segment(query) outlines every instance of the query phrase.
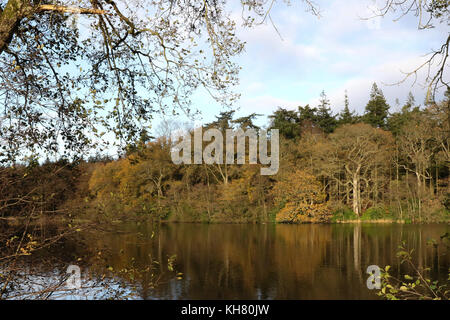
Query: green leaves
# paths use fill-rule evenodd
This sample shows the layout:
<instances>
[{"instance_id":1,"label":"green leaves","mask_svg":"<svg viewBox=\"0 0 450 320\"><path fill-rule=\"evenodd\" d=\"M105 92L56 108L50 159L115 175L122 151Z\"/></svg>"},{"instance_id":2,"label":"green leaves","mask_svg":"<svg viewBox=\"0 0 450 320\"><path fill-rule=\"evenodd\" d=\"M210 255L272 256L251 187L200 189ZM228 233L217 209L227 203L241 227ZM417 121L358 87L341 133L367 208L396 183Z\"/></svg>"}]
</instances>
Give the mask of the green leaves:
<instances>
[{"instance_id":1,"label":"green leaves","mask_svg":"<svg viewBox=\"0 0 450 320\"><path fill-rule=\"evenodd\" d=\"M382 282L382 287L378 294L380 296L389 300L402 299L407 300L411 299L428 300L432 300L449 299L448 292L446 285L442 285L436 280L433 281L426 277L426 273L429 268L419 268L413 263L412 254L414 250L408 250L404 241L400 244L397 256L401 259L401 263L405 263L407 268L413 271L412 275L407 273L400 276L409 282L404 282L394 276L388 274L390 267L386 266L384 271L381 276Z\"/></svg>"},{"instance_id":2,"label":"green leaves","mask_svg":"<svg viewBox=\"0 0 450 320\"><path fill-rule=\"evenodd\" d=\"M168 259L167 269L171 272L174 272L174 266L176 259L176 255L171 255Z\"/></svg>"}]
</instances>

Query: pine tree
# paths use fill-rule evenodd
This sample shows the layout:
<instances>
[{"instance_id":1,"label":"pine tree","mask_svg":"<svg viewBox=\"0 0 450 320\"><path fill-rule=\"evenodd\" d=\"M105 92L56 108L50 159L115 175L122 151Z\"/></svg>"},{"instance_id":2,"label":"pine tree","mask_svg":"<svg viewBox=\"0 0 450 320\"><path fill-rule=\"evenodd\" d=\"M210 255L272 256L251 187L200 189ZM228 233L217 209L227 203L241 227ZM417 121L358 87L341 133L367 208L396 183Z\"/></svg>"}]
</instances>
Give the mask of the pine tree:
<instances>
[{"instance_id":1,"label":"pine tree","mask_svg":"<svg viewBox=\"0 0 450 320\"><path fill-rule=\"evenodd\" d=\"M344 106L344 108L339 115L339 119L338 121L339 125L350 124L352 124L356 122L356 117L354 111L350 111L349 106L349 101L347 91L345 91Z\"/></svg>"},{"instance_id":2,"label":"pine tree","mask_svg":"<svg viewBox=\"0 0 450 320\"><path fill-rule=\"evenodd\" d=\"M315 108L310 107L309 104L304 107L300 106L298 108L298 117L300 121L301 122L308 121L312 123L315 123L317 119L317 109Z\"/></svg>"},{"instance_id":3,"label":"pine tree","mask_svg":"<svg viewBox=\"0 0 450 320\"><path fill-rule=\"evenodd\" d=\"M232 123L235 110L229 110L231 111L226 111L220 112L219 116L216 116L216 121L210 123L205 126L208 128L216 128L224 132L227 128L228 129L232 128Z\"/></svg>"},{"instance_id":4,"label":"pine tree","mask_svg":"<svg viewBox=\"0 0 450 320\"><path fill-rule=\"evenodd\" d=\"M411 92L409 92L407 99L404 105L399 112L395 112L391 114L387 120L387 129L393 133L394 135L398 135L400 131L401 127L403 127L406 122L410 119L411 114L419 112L421 110L415 104L415 99Z\"/></svg>"},{"instance_id":5,"label":"pine tree","mask_svg":"<svg viewBox=\"0 0 450 320\"><path fill-rule=\"evenodd\" d=\"M403 105L403 110L408 111L412 110L410 109L415 106L415 99L412 93L410 92L409 92L407 100L404 106Z\"/></svg>"},{"instance_id":6,"label":"pine tree","mask_svg":"<svg viewBox=\"0 0 450 320\"><path fill-rule=\"evenodd\" d=\"M330 133L334 131L337 125L337 122L334 116L332 115L330 106L330 102L327 97L324 90L321 94L320 96L319 105L317 109L316 124L326 133Z\"/></svg>"},{"instance_id":7,"label":"pine tree","mask_svg":"<svg viewBox=\"0 0 450 320\"><path fill-rule=\"evenodd\" d=\"M296 112L292 110L289 110L279 107L273 114L268 117L271 121L270 129L279 129L279 133L283 136L288 139L295 139L301 137L301 131L300 120Z\"/></svg>"},{"instance_id":8,"label":"pine tree","mask_svg":"<svg viewBox=\"0 0 450 320\"><path fill-rule=\"evenodd\" d=\"M233 123L238 125L238 127L244 130L251 129L259 129L259 126L255 125L254 123L255 119L259 116L263 116L260 114L254 113L250 114L251 115L241 117L237 119L230 121Z\"/></svg>"},{"instance_id":9,"label":"pine tree","mask_svg":"<svg viewBox=\"0 0 450 320\"><path fill-rule=\"evenodd\" d=\"M371 90L370 99L366 106L364 118L365 122L375 127L380 128L386 128L386 122L388 115L389 105L388 105L384 96L382 92L374 82Z\"/></svg>"}]
</instances>

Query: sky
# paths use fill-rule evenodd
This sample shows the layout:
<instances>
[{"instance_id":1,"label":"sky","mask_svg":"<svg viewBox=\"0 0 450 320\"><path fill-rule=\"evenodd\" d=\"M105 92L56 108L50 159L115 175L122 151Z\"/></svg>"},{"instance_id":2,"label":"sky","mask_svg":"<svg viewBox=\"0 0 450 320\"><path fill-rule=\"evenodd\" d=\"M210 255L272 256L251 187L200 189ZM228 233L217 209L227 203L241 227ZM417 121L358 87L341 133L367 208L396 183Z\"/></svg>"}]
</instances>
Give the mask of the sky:
<instances>
[{"instance_id":1,"label":"sky","mask_svg":"<svg viewBox=\"0 0 450 320\"><path fill-rule=\"evenodd\" d=\"M415 97L417 104L422 104L425 98L424 73L420 74L414 87L412 78L398 85L392 85L404 79L402 72L411 71L421 64L425 59L424 55L441 46L449 31L445 23L430 30L418 30L418 19L412 15L404 17L398 21L393 21L398 15L391 14L386 17L368 21L361 18L372 16L371 6L374 0L336 0L334 1L315 1L320 5L321 15L320 19L305 11L305 5L300 1L291 1L290 7L283 2L276 3L271 12L271 16L276 28L270 22L250 29L245 29L239 25L237 36L247 43L245 51L235 61L242 66L238 91L242 96L236 106L238 116L254 113L263 114L258 123L267 123L267 116L280 107L294 110L300 105L317 106L320 93L324 89L331 102L332 113L337 113L342 110L344 103L344 94L347 89L351 109L363 114L372 85L375 81L384 93L392 112L398 110L405 101L410 90ZM193 98L194 106L202 112L202 117L196 119L201 122L210 122L223 108L204 92L198 92ZM239 22L241 9L231 8L231 15ZM397 98L400 102L400 107L396 103Z\"/></svg>"},{"instance_id":2,"label":"sky","mask_svg":"<svg viewBox=\"0 0 450 320\"><path fill-rule=\"evenodd\" d=\"M418 30L418 18L411 14L397 21L398 13L367 21L362 18L373 16L371 9L375 0L315 0L320 8L320 18L306 12L304 2L300 0L291 0L291 5L287 5L284 1L276 1L271 11L271 16L276 28L269 22L249 29L242 26L240 1L231 0L227 9L238 26L236 36L246 43L245 51L233 60L242 67L240 78L240 83L236 90L242 96L232 109L237 109L236 117L257 113L263 115L257 120L258 125L263 126L268 124L267 116L271 114L279 107L294 110L307 104L313 107L317 107L320 94L323 89L330 100L332 112L337 115L343 108L345 90L348 94L351 109L362 115L369 98L370 90L374 81L381 88L393 112L399 110L411 91L415 97L417 104L422 104L425 99L426 91L423 85L425 79L424 72L419 73L415 86L412 78L398 85L393 85L404 78L403 72L414 70L426 60L426 54L441 47L450 30L446 23L436 25L436 29ZM157 136L163 121L168 120L183 125L189 122L193 125L211 122L224 108L214 101L207 93L200 90L192 97L193 109L201 110L201 116L195 116L196 124L185 117L175 118L171 116L165 119L156 114L153 124L153 134ZM105 140L114 141L112 134L108 134ZM439 93L436 100L442 99L444 93ZM113 147L108 153L115 154L117 150ZM396 99L400 100L400 105L396 104ZM450 77L447 71L446 78Z\"/></svg>"}]
</instances>

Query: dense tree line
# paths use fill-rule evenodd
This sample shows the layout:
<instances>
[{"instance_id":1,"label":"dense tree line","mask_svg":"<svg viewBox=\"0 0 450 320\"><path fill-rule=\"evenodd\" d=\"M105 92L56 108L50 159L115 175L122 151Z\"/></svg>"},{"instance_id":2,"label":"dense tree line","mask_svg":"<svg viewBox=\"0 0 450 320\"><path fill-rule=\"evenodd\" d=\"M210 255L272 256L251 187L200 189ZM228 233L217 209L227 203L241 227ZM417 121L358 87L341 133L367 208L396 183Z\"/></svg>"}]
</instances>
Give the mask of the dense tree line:
<instances>
[{"instance_id":1,"label":"dense tree line","mask_svg":"<svg viewBox=\"0 0 450 320\"><path fill-rule=\"evenodd\" d=\"M305 212L322 212L325 218L339 206L349 207L359 217L369 209L383 206L397 212L414 212L414 218L421 219L428 199L438 207L446 204L448 171L448 101L417 108L411 95L401 112L391 113L381 90L375 84L363 116L351 112L346 94L344 110L339 114L332 114L330 102L323 91L318 106L302 106L295 110L278 109L270 118L269 128L278 128L282 134L282 168L276 177L259 177L257 165L175 166L168 161L172 141L165 136L150 141L143 136L157 110L176 114L182 110L192 115L191 96L199 88L205 88L217 102L228 106L233 105L237 96L233 89L238 82L239 67L233 59L244 51L244 44L236 35L237 22L227 10L226 1L182 1L162 0L131 4L120 1L58 1L0 0L0 95L3 108L0 115L0 217L20 212L50 212L65 206L92 207L94 211L150 214L154 217L188 220L231 220L258 221L272 219L278 211L281 221L324 220L309 213L307 219L298 219L297 212L301 206ZM401 16L416 15L419 29L427 29L447 23L449 1L434 0L424 1L409 0L405 2L383 1L375 15L384 16L396 11ZM129 145L127 156L117 161L73 164L72 160L42 165L17 165L23 155L63 152L65 158L74 159L90 148L109 147L105 133L114 134L119 146ZM443 77L447 65L449 37L444 35L441 48L434 51L426 62L405 76L410 77L426 66L435 65L436 71L427 73L427 99L432 101L437 90L449 86ZM273 1L240 1L243 25L248 28L264 23L270 15ZM253 127L254 114L236 120L230 110L220 114L213 125L221 130ZM311 199L308 188L299 187L306 196L276 192L284 187L297 188L287 174L313 180L304 186L321 190ZM320 5L310 1L302 1L308 12L320 17ZM45 180L58 182L41 186Z\"/></svg>"},{"instance_id":2,"label":"dense tree line","mask_svg":"<svg viewBox=\"0 0 450 320\"><path fill-rule=\"evenodd\" d=\"M171 140L169 130L156 139L144 135L135 143L128 146L126 155L117 160L95 159L77 164L61 162L3 168L4 181L14 181L14 185L3 187L12 196L3 198L2 216L14 215L12 204L26 206L29 202L43 212L63 210L82 215L112 218L147 217L158 220L261 222L275 219L281 222L321 222L350 219L389 219L413 221L440 221L448 219L449 201L449 130L450 124L449 93L441 103L430 103L425 106L417 106L411 93L400 111L391 112L381 90L374 84L363 115L350 111L347 93L344 107L339 114L332 114L329 100L322 91L318 107L302 106L295 110L279 108L269 117L268 129L278 129L280 133L280 168L278 174L271 176L260 175L260 164L174 165L170 153L176 141ZM213 122L205 126L221 130L259 128L255 123L256 114L235 119L234 110L221 112Z\"/></svg>"},{"instance_id":3,"label":"dense tree line","mask_svg":"<svg viewBox=\"0 0 450 320\"><path fill-rule=\"evenodd\" d=\"M329 100L322 91L318 107L304 106L292 111L280 107L270 117L269 129L278 128L281 136L280 149L280 172L274 176L260 176L259 165L173 165L170 160L170 151L174 143L169 137L162 137L144 144L118 161L100 165L95 171L90 182L96 205L106 212L139 213L159 218L189 221L263 221L274 219L284 222L315 222L346 218L395 219L418 221L432 221L448 219L449 191L448 181L449 141L449 94L441 103L430 103L422 107L417 106L411 93L402 109L392 113L381 90L374 84L363 115L350 111L347 93L343 110L338 114L332 114ZM255 113L235 120L233 110L217 115L217 120L207 126L221 130L257 128L254 123Z\"/></svg>"}]
</instances>

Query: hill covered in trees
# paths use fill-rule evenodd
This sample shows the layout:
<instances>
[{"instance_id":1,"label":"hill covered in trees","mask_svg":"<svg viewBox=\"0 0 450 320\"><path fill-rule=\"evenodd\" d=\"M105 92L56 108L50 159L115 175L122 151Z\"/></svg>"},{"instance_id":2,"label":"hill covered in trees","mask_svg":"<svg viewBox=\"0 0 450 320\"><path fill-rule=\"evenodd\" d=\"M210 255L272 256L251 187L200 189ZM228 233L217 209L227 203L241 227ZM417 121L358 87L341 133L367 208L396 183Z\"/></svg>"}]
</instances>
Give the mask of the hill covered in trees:
<instances>
[{"instance_id":1,"label":"hill covered in trees","mask_svg":"<svg viewBox=\"0 0 450 320\"><path fill-rule=\"evenodd\" d=\"M396 220L414 222L448 221L450 204L449 173L450 139L449 135L450 121L449 93L444 101L419 107L411 94L400 111L391 112L381 90L374 84L364 114L358 115L350 110L347 97L342 111L338 114L332 114L329 101L323 91L318 107L303 106L295 110L279 108L269 118L268 129L278 129L280 134L280 170L273 176L260 175L260 165L203 164L199 165L172 164L170 153L175 143L168 135L150 139L145 137L128 147L124 156L119 159L93 159L77 163L61 162L3 168L1 172L4 183L2 192L8 194L0 204L3 217L15 216L30 204L37 213L65 213L77 218L105 218L110 219L147 218L158 221L162 220L193 222L261 222L274 221L292 223L341 221L358 219L367 220ZM206 125L220 130L258 128L254 123L256 114L236 119L232 110L220 113L215 122Z\"/></svg>"}]
</instances>

